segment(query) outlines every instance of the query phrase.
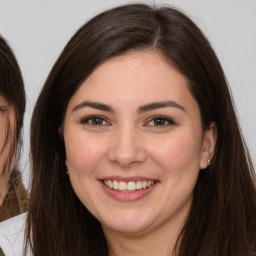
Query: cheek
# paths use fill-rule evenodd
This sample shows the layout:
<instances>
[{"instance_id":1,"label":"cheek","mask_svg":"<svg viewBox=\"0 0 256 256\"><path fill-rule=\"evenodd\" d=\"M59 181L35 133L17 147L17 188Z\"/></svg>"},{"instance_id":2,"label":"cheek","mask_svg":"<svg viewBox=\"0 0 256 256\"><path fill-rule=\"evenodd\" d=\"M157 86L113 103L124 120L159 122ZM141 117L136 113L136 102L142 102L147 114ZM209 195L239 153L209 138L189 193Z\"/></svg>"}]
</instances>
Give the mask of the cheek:
<instances>
[{"instance_id":1,"label":"cheek","mask_svg":"<svg viewBox=\"0 0 256 256\"><path fill-rule=\"evenodd\" d=\"M0 124L0 178L2 178L1 176L4 170L4 169L6 162L10 157L11 141L14 138L9 138L7 142L6 141L6 126L4 124Z\"/></svg>"},{"instance_id":2,"label":"cheek","mask_svg":"<svg viewBox=\"0 0 256 256\"><path fill-rule=\"evenodd\" d=\"M71 133L78 136L70 136L65 138L66 155L68 164L70 171L75 173L80 176L82 175L86 175L93 172L97 166L97 165L104 154L105 149L103 142L88 136L87 137L81 136L77 133Z\"/></svg>"},{"instance_id":3,"label":"cheek","mask_svg":"<svg viewBox=\"0 0 256 256\"><path fill-rule=\"evenodd\" d=\"M73 188L78 197L81 201L86 207L93 205L95 198L97 186L95 186L95 182L97 182L96 171L103 155L103 149L102 145L98 143L92 138L84 138L77 133L73 132L78 136L66 136L65 140L66 154L68 166L69 177Z\"/></svg>"},{"instance_id":4,"label":"cheek","mask_svg":"<svg viewBox=\"0 0 256 256\"><path fill-rule=\"evenodd\" d=\"M5 121L1 115L0 113L0 132L1 130L0 135L0 153L2 149L4 144L6 133L6 126L4 125L5 123Z\"/></svg>"},{"instance_id":5,"label":"cheek","mask_svg":"<svg viewBox=\"0 0 256 256\"><path fill-rule=\"evenodd\" d=\"M176 134L173 137L172 135L164 139L158 140L153 143L154 146L149 148L150 154L152 159L160 165L165 171L173 174L175 173L180 174L188 172L190 170L194 170L198 171L200 162L200 136L191 136L190 133L181 132Z\"/></svg>"}]
</instances>

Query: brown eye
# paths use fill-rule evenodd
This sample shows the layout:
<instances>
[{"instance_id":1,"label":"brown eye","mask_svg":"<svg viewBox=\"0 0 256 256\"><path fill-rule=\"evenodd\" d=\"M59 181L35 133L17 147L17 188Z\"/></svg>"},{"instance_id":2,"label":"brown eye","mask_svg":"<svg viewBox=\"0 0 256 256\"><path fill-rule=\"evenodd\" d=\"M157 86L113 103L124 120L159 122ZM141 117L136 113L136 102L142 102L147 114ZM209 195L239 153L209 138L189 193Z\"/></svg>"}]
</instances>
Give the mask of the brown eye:
<instances>
[{"instance_id":1,"label":"brown eye","mask_svg":"<svg viewBox=\"0 0 256 256\"><path fill-rule=\"evenodd\" d=\"M94 117L96 118L91 118L91 124L94 125L102 125L104 120L102 118Z\"/></svg>"},{"instance_id":2,"label":"brown eye","mask_svg":"<svg viewBox=\"0 0 256 256\"><path fill-rule=\"evenodd\" d=\"M158 126L165 125L166 124L166 120L162 118L157 118L153 120L154 124L154 125Z\"/></svg>"},{"instance_id":3,"label":"brown eye","mask_svg":"<svg viewBox=\"0 0 256 256\"><path fill-rule=\"evenodd\" d=\"M90 116L88 117L87 117L81 120L81 123L84 124L95 126L109 125L108 124L108 123L103 117L99 116Z\"/></svg>"},{"instance_id":4,"label":"brown eye","mask_svg":"<svg viewBox=\"0 0 256 256\"><path fill-rule=\"evenodd\" d=\"M166 117L156 116L157 117L153 117L147 124L149 126L156 126L160 127L161 126L165 126L174 124L174 121L171 119Z\"/></svg>"}]
</instances>

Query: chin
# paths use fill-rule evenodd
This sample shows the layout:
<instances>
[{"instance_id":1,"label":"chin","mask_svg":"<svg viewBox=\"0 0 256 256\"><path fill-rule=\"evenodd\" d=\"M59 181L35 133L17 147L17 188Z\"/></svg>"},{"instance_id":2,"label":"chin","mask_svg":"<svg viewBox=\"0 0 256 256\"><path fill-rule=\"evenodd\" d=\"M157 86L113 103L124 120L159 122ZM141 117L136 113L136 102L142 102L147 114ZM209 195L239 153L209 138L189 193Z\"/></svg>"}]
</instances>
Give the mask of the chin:
<instances>
[{"instance_id":1,"label":"chin","mask_svg":"<svg viewBox=\"0 0 256 256\"><path fill-rule=\"evenodd\" d=\"M144 217L147 217L145 216L141 216L129 215L125 215L127 216L122 216L120 219L120 215L118 218L112 218L111 221L103 221L102 224L103 230L105 226L106 228L115 232L124 233L129 234L140 233L147 229L151 226L151 221Z\"/></svg>"}]
</instances>

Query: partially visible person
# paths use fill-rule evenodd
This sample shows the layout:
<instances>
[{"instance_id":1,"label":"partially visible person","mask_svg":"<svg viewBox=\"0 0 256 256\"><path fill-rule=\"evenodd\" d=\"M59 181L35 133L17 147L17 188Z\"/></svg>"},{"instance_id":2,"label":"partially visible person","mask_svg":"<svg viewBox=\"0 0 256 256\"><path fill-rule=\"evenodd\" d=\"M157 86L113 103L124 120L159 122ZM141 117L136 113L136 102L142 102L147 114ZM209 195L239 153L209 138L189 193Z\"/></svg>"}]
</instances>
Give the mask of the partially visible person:
<instances>
[{"instance_id":1,"label":"partially visible person","mask_svg":"<svg viewBox=\"0 0 256 256\"><path fill-rule=\"evenodd\" d=\"M27 193L22 182L22 176L18 169L18 161L20 153L21 135L21 131L23 123L23 119L25 110L25 94L24 85L20 69L14 54L12 50L4 38L0 34L0 222L26 211L27 205Z\"/></svg>"}]
</instances>

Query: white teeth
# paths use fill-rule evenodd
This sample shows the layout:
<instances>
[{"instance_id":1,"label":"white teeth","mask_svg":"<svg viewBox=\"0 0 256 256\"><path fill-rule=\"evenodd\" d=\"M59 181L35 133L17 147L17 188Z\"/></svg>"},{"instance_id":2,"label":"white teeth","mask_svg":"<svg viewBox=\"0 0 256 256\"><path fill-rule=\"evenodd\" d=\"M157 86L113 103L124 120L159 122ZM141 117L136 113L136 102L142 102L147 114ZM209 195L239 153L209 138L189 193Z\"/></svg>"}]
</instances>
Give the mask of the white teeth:
<instances>
[{"instance_id":1,"label":"white teeth","mask_svg":"<svg viewBox=\"0 0 256 256\"><path fill-rule=\"evenodd\" d=\"M118 190L119 188L118 183L115 179L113 182L113 189L114 189Z\"/></svg>"},{"instance_id":2,"label":"white teeth","mask_svg":"<svg viewBox=\"0 0 256 256\"><path fill-rule=\"evenodd\" d=\"M136 189L142 189L142 182L141 181L137 181L136 184Z\"/></svg>"},{"instance_id":3,"label":"white teeth","mask_svg":"<svg viewBox=\"0 0 256 256\"><path fill-rule=\"evenodd\" d=\"M108 180L104 180L104 184L108 187L112 189L121 191L126 192L133 192L137 190L140 190L148 188L154 185L156 183L153 181L136 181L138 182L132 181L127 182L123 181L119 181L119 182L115 180L114 181Z\"/></svg>"},{"instance_id":4,"label":"white teeth","mask_svg":"<svg viewBox=\"0 0 256 256\"><path fill-rule=\"evenodd\" d=\"M152 181L148 181L147 186L150 187L154 184L153 183Z\"/></svg>"},{"instance_id":5,"label":"white teeth","mask_svg":"<svg viewBox=\"0 0 256 256\"><path fill-rule=\"evenodd\" d=\"M134 191L136 188L135 182L133 181L129 182L128 182L127 186L127 190L132 191Z\"/></svg>"},{"instance_id":6,"label":"white teeth","mask_svg":"<svg viewBox=\"0 0 256 256\"><path fill-rule=\"evenodd\" d=\"M107 185L109 188L113 188L113 184L112 181L109 180Z\"/></svg>"},{"instance_id":7,"label":"white teeth","mask_svg":"<svg viewBox=\"0 0 256 256\"><path fill-rule=\"evenodd\" d=\"M119 186L119 190L126 190L127 186L125 182L121 181L120 180L118 184Z\"/></svg>"}]
</instances>

